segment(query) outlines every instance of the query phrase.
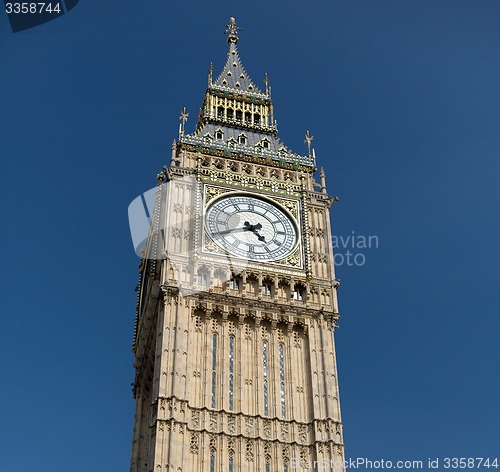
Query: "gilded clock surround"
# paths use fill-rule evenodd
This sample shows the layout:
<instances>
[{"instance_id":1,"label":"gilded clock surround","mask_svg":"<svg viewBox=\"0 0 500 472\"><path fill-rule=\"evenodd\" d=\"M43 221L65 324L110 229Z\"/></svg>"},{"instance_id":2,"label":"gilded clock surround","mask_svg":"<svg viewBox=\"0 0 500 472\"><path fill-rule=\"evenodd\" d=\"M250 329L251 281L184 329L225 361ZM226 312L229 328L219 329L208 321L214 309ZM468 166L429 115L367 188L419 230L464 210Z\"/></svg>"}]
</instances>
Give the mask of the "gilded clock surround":
<instances>
[{"instance_id":1,"label":"gilded clock surround","mask_svg":"<svg viewBox=\"0 0 500 472\"><path fill-rule=\"evenodd\" d=\"M293 154L278 138L267 75L265 92L260 91L241 64L237 49L238 29L232 18L227 30L229 48L228 59L219 77L214 81L210 67L208 86L194 133L186 135L184 128L188 113L183 109L180 137L172 146L171 164L158 175L158 188L151 232L140 268L134 348L136 375L133 386L136 404L131 465L131 472L205 472L234 471L291 472L292 462L333 461L333 470L341 471L344 454L334 339L339 314L337 300L338 283L334 273L329 210L336 199L328 195L323 170L317 183L314 151L310 146L312 137L307 133L308 155ZM282 260L263 263L251 261L236 265L210 245L204 227L204 210L220 196L244 193L273 201L287 212L299 231L298 248ZM165 188L168 184L180 187L169 200ZM165 240L171 244L167 252Z\"/></svg>"},{"instance_id":2,"label":"gilded clock surround","mask_svg":"<svg viewBox=\"0 0 500 472\"><path fill-rule=\"evenodd\" d=\"M262 198L277 205L283 212L285 212L292 221L295 227L303 229L300 216L300 200L296 199L275 197L271 200L264 194L251 193L238 191L231 187L218 186L209 184L205 184L204 189L204 210L208 209L215 201L223 196L234 196L247 195ZM301 245L300 231L297 237L297 242L294 246L292 251L283 258L264 262L270 264L301 269L303 266L304 256ZM212 238L205 229L203 237L203 250L205 254L220 254L226 257L228 253L213 242ZM245 261L250 265L263 266L257 261Z\"/></svg>"}]
</instances>

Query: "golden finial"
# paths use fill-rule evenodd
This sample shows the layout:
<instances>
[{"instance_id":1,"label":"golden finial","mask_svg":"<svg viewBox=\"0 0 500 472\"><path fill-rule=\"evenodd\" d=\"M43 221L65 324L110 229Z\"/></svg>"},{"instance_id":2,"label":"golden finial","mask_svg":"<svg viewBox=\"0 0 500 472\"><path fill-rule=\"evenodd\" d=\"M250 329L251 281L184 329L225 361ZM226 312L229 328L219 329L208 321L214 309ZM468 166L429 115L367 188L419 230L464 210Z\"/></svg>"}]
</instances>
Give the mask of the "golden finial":
<instances>
[{"instance_id":1,"label":"golden finial","mask_svg":"<svg viewBox=\"0 0 500 472\"><path fill-rule=\"evenodd\" d=\"M208 84L211 85L212 85L212 75L214 71L213 64L212 62L208 70L209 75L208 76Z\"/></svg>"},{"instance_id":2,"label":"golden finial","mask_svg":"<svg viewBox=\"0 0 500 472\"><path fill-rule=\"evenodd\" d=\"M187 111L186 107L183 107L182 111L181 109L181 114L179 117L180 121L181 119L180 129L179 131L180 137L184 136L184 130L185 124L187 121L189 115L187 112Z\"/></svg>"},{"instance_id":3,"label":"golden finial","mask_svg":"<svg viewBox=\"0 0 500 472\"><path fill-rule=\"evenodd\" d=\"M238 34L241 30L241 28L236 25L236 22L234 17L230 17L230 22L227 26L226 24L226 29L225 34L229 33L228 34L228 37L227 42L229 43L233 42L235 43L237 42L239 37Z\"/></svg>"},{"instance_id":4,"label":"golden finial","mask_svg":"<svg viewBox=\"0 0 500 472\"><path fill-rule=\"evenodd\" d=\"M315 137L311 136L309 131L306 131L304 143L307 143L308 149L308 155L311 155L311 143L314 138Z\"/></svg>"},{"instance_id":5,"label":"golden finial","mask_svg":"<svg viewBox=\"0 0 500 472\"><path fill-rule=\"evenodd\" d=\"M269 95L269 82L270 82L267 72L265 74L264 83L265 81L266 91L266 95Z\"/></svg>"}]
</instances>

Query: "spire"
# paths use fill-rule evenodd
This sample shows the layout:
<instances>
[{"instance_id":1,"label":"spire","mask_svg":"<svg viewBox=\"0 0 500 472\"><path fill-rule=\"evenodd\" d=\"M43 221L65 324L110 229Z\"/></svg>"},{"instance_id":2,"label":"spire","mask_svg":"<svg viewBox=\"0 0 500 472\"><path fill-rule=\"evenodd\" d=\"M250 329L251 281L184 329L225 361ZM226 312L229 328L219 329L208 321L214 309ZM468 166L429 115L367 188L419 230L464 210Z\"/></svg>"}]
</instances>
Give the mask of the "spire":
<instances>
[{"instance_id":1,"label":"spire","mask_svg":"<svg viewBox=\"0 0 500 472\"><path fill-rule=\"evenodd\" d=\"M242 29L237 26L234 18L230 18L230 23L227 25L225 33L228 34L227 41L229 45L229 49L226 63L219 77L213 82L213 86L229 88L242 93L252 93L263 94L251 79L243 66L237 50L237 44L239 37L239 32Z\"/></svg>"},{"instance_id":2,"label":"spire","mask_svg":"<svg viewBox=\"0 0 500 472\"><path fill-rule=\"evenodd\" d=\"M208 70L208 84L209 86L212 85L213 79L213 73L214 69L213 67L213 63L210 63L210 66Z\"/></svg>"}]
</instances>

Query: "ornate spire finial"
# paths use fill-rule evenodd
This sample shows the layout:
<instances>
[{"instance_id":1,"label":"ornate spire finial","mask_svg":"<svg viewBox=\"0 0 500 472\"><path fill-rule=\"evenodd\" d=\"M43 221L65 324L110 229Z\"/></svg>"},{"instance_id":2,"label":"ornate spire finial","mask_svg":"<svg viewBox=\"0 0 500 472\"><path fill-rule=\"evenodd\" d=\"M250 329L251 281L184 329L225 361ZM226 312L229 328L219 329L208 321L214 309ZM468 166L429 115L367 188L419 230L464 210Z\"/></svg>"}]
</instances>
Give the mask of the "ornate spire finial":
<instances>
[{"instance_id":1,"label":"ornate spire finial","mask_svg":"<svg viewBox=\"0 0 500 472\"><path fill-rule=\"evenodd\" d=\"M308 149L308 154L310 157L311 153L311 143L314 138L315 137L311 136L309 131L306 131L304 143L307 143Z\"/></svg>"},{"instance_id":2,"label":"ornate spire finial","mask_svg":"<svg viewBox=\"0 0 500 472\"><path fill-rule=\"evenodd\" d=\"M266 90L266 94L269 95L269 82L270 82L267 72L265 74L264 83L265 81Z\"/></svg>"},{"instance_id":3,"label":"ornate spire finial","mask_svg":"<svg viewBox=\"0 0 500 472\"><path fill-rule=\"evenodd\" d=\"M179 117L179 118L181 121L179 131L179 138L184 136L184 130L185 124L187 121L189 114L187 111L186 107L183 107L182 111L181 109L181 114Z\"/></svg>"},{"instance_id":4,"label":"ornate spire finial","mask_svg":"<svg viewBox=\"0 0 500 472\"><path fill-rule=\"evenodd\" d=\"M214 73L213 63L211 63L209 68L208 71L208 85L212 85L213 82L212 77L213 71Z\"/></svg>"},{"instance_id":5,"label":"ornate spire finial","mask_svg":"<svg viewBox=\"0 0 500 472\"><path fill-rule=\"evenodd\" d=\"M226 29L225 34L229 34L228 35L227 43L235 43L238 41L239 37L239 33L242 29L236 25L236 22L234 17L230 17L230 22L227 26L226 24Z\"/></svg>"}]
</instances>

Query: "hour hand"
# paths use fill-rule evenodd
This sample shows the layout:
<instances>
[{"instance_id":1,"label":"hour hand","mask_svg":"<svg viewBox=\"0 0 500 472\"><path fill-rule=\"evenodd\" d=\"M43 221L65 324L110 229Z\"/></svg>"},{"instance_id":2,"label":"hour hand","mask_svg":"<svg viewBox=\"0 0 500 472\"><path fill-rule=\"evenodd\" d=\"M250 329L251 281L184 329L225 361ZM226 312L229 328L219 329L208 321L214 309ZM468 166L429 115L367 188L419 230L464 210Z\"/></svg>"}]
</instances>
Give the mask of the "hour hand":
<instances>
[{"instance_id":1,"label":"hour hand","mask_svg":"<svg viewBox=\"0 0 500 472\"><path fill-rule=\"evenodd\" d=\"M262 224L258 223L254 225L251 224L247 221L245 221L244 224L244 229L247 230L254 232L254 231L262 228Z\"/></svg>"}]
</instances>

